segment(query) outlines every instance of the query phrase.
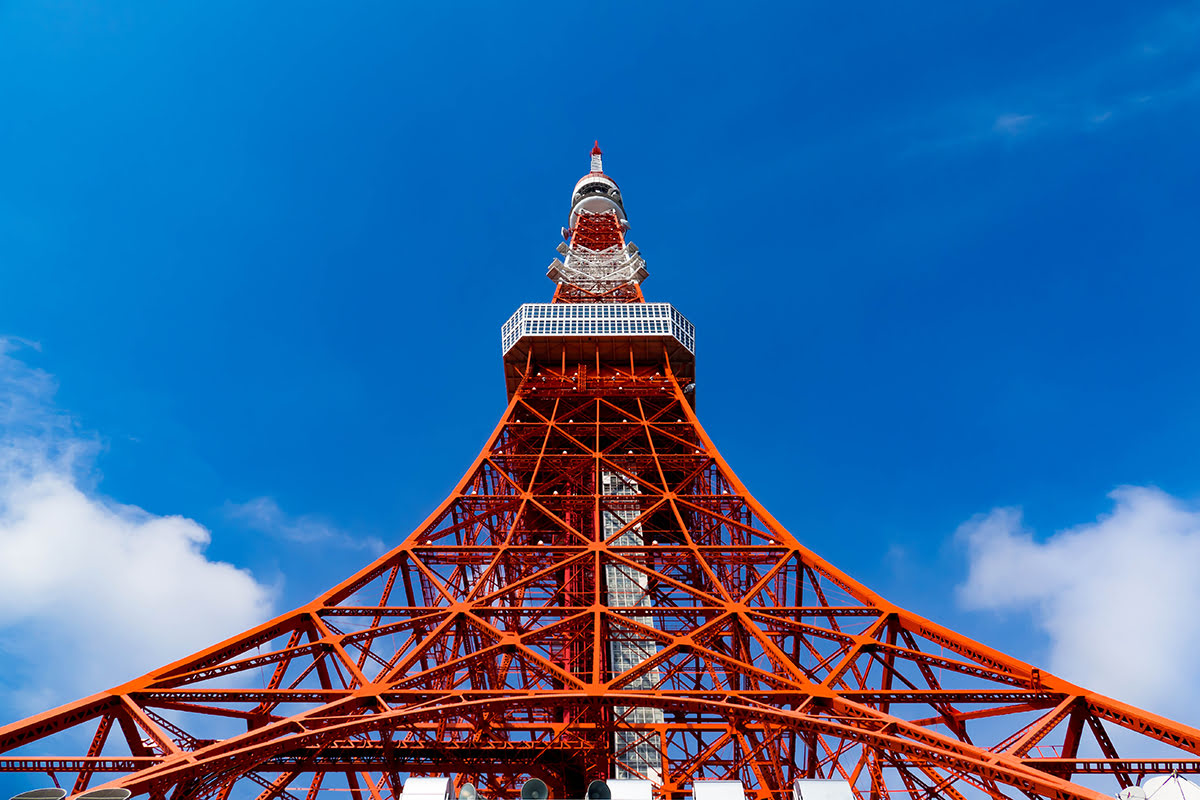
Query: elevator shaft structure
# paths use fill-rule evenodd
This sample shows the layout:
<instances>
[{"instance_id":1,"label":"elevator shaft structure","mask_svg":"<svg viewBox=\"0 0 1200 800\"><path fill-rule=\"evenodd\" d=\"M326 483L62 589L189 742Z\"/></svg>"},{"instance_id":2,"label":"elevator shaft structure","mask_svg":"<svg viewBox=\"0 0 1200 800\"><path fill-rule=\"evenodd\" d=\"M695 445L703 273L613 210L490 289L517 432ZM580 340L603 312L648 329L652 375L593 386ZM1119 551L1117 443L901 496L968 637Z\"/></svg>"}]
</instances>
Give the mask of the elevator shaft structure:
<instances>
[{"instance_id":1,"label":"elevator shaft structure","mask_svg":"<svg viewBox=\"0 0 1200 800\"><path fill-rule=\"evenodd\" d=\"M889 602L815 553L823 532L790 531L751 496L703 429L695 413L695 329L671 304L644 301L645 263L631 242L619 187L603 171L598 145L589 172L576 186L560 255L551 265L554 302L523 305L501 329L507 404L496 427L448 498L392 550L298 609L112 689L0 728L0 783L36 776L78 794L99 787L122 787L155 800L397 799L412 777L452 775L458 788L473 783L484 800L515 798L527 778L546 780L553 798L579 797L593 779L632 778L650 782L657 800L690 800L696 780L740 780L754 800L791 800L797 779L841 778L858 800L1013 798L1101 800L1156 773L1200 773L1200 731L1067 682ZM786 418L789 411L767 376L747 376L747 412ZM803 520L799 505L784 515Z\"/></svg>"}]
</instances>

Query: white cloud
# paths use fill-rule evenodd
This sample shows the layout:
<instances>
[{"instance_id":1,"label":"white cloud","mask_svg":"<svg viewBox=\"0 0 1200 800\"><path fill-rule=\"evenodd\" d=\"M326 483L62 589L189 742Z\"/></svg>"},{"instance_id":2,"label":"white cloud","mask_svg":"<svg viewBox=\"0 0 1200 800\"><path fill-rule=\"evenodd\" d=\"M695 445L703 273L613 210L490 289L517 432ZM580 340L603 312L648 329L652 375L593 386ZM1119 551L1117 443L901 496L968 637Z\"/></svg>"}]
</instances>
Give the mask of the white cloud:
<instances>
[{"instance_id":1,"label":"white cloud","mask_svg":"<svg viewBox=\"0 0 1200 800\"><path fill-rule=\"evenodd\" d=\"M1200 605L1200 511L1157 489L1126 486L1113 491L1114 510L1092 522L1058 532L1041 542L1024 526L1019 509L1001 508L966 522L955 534L969 554L969 574L958 590L960 600L967 608L1028 611L1049 640L1048 669L1088 688L1180 718L1194 715L1200 708L1194 666L1200 656L1200 628L1194 617Z\"/></svg>"},{"instance_id":2,"label":"white cloud","mask_svg":"<svg viewBox=\"0 0 1200 800\"><path fill-rule=\"evenodd\" d=\"M1029 131L1035 115L1025 114L1006 113L998 116L993 123L993 130L998 133L1011 136L1016 136Z\"/></svg>"},{"instance_id":3,"label":"white cloud","mask_svg":"<svg viewBox=\"0 0 1200 800\"><path fill-rule=\"evenodd\" d=\"M120 683L268 618L273 612L273 592L246 571L205 557L211 534L197 522L180 516L160 516L104 498L93 489L98 439L80 433L71 417L53 406L54 378L17 358L18 341L0 338L0 647L6 668L0 682L0 702L5 717L24 714Z\"/></svg>"},{"instance_id":4,"label":"white cloud","mask_svg":"<svg viewBox=\"0 0 1200 800\"><path fill-rule=\"evenodd\" d=\"M355 537L335 526L327 520L315 515L291 515L285 512L272 497L258 497L244 503L227 503L226 512L230 518L241 523L252 530L292 542L308 544L331 544L337 546L364 549L379 553L384 550L384 544L376 537Z\"/></svg>"}]
</instances>

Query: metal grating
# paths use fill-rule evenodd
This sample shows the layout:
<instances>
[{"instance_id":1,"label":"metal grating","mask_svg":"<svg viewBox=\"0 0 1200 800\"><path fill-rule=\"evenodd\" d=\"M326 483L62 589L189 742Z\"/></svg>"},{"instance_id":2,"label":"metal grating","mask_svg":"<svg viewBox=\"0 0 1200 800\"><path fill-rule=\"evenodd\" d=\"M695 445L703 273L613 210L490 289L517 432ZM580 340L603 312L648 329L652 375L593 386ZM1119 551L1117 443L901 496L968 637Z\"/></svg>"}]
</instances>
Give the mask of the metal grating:
<instances>
[{"instance_id":1,"label":"metal grating","mask_svg":"<svg viewBox=\"0 0 1200 800\"><path fill-rule=\"evenodd\" d=\"M507 354L521 338L527 336L628 337L672 336L690 352L695 355L695 329L693 324L669 303L530 303L522 305L502 327L502 351Z\"/></svg>"}]
</instances>

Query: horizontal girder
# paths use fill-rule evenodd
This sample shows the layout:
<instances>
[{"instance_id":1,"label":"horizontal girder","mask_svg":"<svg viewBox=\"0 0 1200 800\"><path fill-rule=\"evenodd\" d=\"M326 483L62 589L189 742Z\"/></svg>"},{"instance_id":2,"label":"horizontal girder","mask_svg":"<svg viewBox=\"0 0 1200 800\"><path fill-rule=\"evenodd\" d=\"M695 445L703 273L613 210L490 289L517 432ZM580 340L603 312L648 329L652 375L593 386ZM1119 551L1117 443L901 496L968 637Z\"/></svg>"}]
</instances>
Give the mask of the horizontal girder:
<instances>
[{"instance_id":1,"label":"horizontal girder","mask_svg":"<svg viewBox=\"0 0 1200 800\"><path fill-rule=\"evenodd\" d=\"M913 799L1014 795L1098 800L1103 794L1077 776L1102 776L1114 791L1156 772L1200 772L1200 731L1097 695L893 605L819 557L751 498L704 432L668 357L559 357L515 365L515 393L500 423L451 496L396 548L303 607L112 690L0 728L0 771L62 774L77 792L103 784L169 798L311 795L334 782L373 800L395 797L407 775L454 773L498 799L536 773L563 795L583 790L579 782L644 768L661 798L683 799L697 778L738 778L758 800L788 800L792 781L807 777L845 779L860 800L898 792Z\"/></svg>"}]
</instances>

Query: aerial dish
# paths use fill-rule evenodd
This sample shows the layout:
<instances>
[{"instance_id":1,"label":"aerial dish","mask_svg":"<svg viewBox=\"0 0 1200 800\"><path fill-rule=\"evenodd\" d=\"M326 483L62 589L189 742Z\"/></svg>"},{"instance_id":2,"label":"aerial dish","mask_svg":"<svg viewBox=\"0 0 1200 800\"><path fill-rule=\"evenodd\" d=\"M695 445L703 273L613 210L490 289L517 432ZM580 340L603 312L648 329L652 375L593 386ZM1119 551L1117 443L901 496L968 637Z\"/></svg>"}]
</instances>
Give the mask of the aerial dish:
<instances>
[{"instance_id":1,"label":"aerial dish","mask_svg":"<svg viewBox=\"0 0 1200 800\"><path fill-rule=\"evenodd\" d=\"M453 780L449 777L441 776L433 777L410 777L404 783L402 791L398 800L453 800Z\"/></svg>"},{"instance_id":2,"label":"aerial dish","mask_svg":"<svg viewBox=\"0 0 1200 800\"><path fill-rule=\"evenodd\" d=\"M86 792L77 796L74 800L127 800L132 794L131 790L123 788L101 788Z\"/></svg>"},{"instance_id":3,"label":"aerial dish","mask_svg":"<svg viewBox=\"0 0 1200 800\"><path fill-rule=\"evenodd\" d=\"M1136 786L1130 786L1120 791L1117 796L1119 800L1146 800L1147 797L1146 792L1143 788Z\"/></svg>"},{"instance_id":4,"label":"aerial dish","mask_svg":"<svg viewBox=\"0 0 1200 800\"><path fill-rule=\"evenodd\" d=\"M588 785L585 797L588 800L611 800L612 794L608 784L603 780L594 780Z\"/></svg>"},{"instance_id":5,"label":"aerial dish","mask_svg":"<svg viewBox=\"0 0 1200 800\"><path fill-rule=\"evenodd\" d=\"M1173 773L1172 775L1159 776L1145 780L1141 786L1147 800L1200 800L1200 785Z\"/></svg>"},{"instance_id":6,"label":"aerial dish","mask_svg":"<svg viewBox=\"0 0 1200 800\"><path fill-rule=\"evenodd\" d=\"M522 800L545 800L548 796L548 790L546 784L541 780L536 778L532 778L523 784L521 791L521 796Z\"/></svg>"},{"instance_id":7,"label":"aerial dish","mask_svg":"<svg viewBox=\"0 0 1200 800\"><path fill-rule=\"evenodd\" d=\"M62 800L67 794L66 790L59 788L46 788L26 791L14 796L11 800Z\"/></svg>"},{"instance_id":8,"label":"aerial dish","mask_svg":"<svg viewBox=\"0 0 1200 800\"><path fill-rule=\"evenodd\" d=\"M476 788L473 784L467 783L458 792L457 800L477 800L478 794Z\"/></svg>"}]
</instances>

